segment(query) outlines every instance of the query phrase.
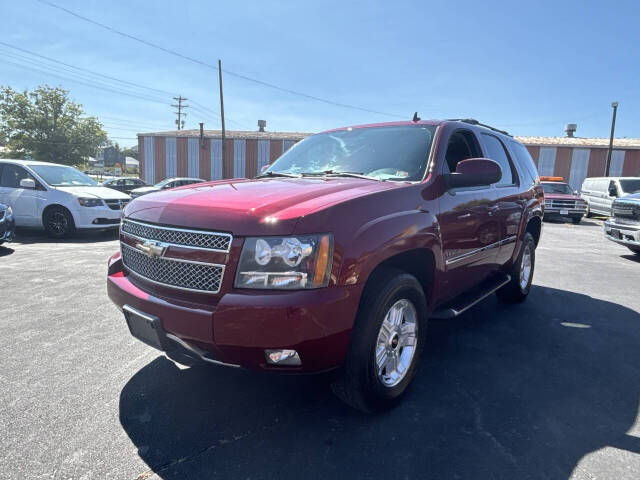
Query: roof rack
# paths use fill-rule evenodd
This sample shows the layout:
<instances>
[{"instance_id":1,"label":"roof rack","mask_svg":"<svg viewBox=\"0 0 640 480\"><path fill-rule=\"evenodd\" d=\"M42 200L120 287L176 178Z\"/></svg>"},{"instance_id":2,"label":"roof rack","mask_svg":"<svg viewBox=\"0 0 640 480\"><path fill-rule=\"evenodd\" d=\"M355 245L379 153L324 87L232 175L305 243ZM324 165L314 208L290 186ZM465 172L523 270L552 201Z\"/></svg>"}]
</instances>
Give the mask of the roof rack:
<instances>
[{"instance_id":1,"label":"roof rack","mask_svg":"<svg viewBox=\"0 0 640 480\"><path fill-rule=\"evenodd\" d=\"M502 134L509 136L512 136L507 131L501 130L491 126L481 123L477 120L472 118L456 118L452 119L447 119L447 121L457 121L470 124L479 126L484 127Z\"/></svg>"}]
</instances>

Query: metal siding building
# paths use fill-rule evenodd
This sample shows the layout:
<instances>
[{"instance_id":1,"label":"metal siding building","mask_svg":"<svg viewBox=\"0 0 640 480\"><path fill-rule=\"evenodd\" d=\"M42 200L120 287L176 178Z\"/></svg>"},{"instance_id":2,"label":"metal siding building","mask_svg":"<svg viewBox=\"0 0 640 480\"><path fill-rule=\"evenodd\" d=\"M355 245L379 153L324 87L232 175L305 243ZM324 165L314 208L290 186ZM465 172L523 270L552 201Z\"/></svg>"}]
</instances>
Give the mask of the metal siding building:
<instances>
[{"instance_id":1,"label":"metal siding building","mask_svg":"<svg viewBox=\"0 0 640 480\"><path fill-rule=\"evenodd\" d=\"M199 129L138 134L140 158L140 176L146 183L154 183L171 176L188 176L214 180L243 177L253 178L263 166L272 163L285 151L310 134L297 132L230 131L226 133L224 159L222 155L221 131L205 130L201 139ZM541 175L562 176L576 189L580 188L585 177L604 176L609 139L605 138L557 137L514 137L527 146ZM640 139L621 138L615 140L610 169L610 176L640 176Z\"/></svg>"},{"instance_id":2,"label":"metal siding building","mask_svg":"<svg viewBox=\"0 0 640 480\"><path fill-rule=\"evenodd\" d=\"M609 138L553 137L514 137L519 141L526 145L536 164L540 175L553 176L562 176L574 189L579 190L585 177L597 177L604 176L609 142ZM610 176L640 176L640 138L620 138L614 139L610 170Z\"/></svg>"},{"instance_id":3,"label":"metal siding building","mask_svg":"<svg viewBox=\"0 0 640 480\"><path fill-rule=\"evenodd\" d=\"M258 174L262 167L275 161L282 153L290 148L310 133L285 132L226 131L224 159L222 153L221 131L204 130L202 138L199 130L174 131L138 134L140 170L140 176L146 183L154 183L168 177L181 176L197 177L209 180L246 177L251 178Z\"/></svg>"}]
</instances>

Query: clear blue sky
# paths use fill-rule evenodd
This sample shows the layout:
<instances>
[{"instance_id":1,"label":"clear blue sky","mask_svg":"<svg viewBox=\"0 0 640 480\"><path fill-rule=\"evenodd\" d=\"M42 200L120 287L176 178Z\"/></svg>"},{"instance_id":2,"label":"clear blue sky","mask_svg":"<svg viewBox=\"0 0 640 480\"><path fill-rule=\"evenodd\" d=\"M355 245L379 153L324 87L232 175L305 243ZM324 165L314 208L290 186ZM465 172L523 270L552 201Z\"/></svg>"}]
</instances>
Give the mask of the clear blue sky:
<instances>
[{"instance_id":1,"label":"clear blue sky","mask_svg":"<svg viewBox=\"0 0 640 480\"><path fill-rule=\"evenodd\" d=\"M578 136L609 136L612 100L620 101L616 136L640 137L640 5L636 2L518 2L438 1L289 2L245 1L223 2L191 1L78 1L50 0L81 15L211 64L223 60L223 69L322 98L410 118L416 109L423 118L473 117L519 135L562 135L565 122L578 122ZM0 41L71 64L166 92L181 94L214 112L187 110L186 128L194 128L203 120L206 128L219 128L218 72L122 37L35 0L1 3L2 33ZM175 117L168 94L107 81L113 89L155 99L139 99L81 83L93 83L75 72L55 70L26 54L0 44L0 84L22 89L45 83L69 88L73 99L83 104L88 114L99 116L111 136L122 145L135 145L135 132L173 129ZM255 129L257 119L267 119L269 130L312 131L350 124L394 120L390 117L325 104L225 75L225 109L229 129Z\"/></svg>"}]
</instances>

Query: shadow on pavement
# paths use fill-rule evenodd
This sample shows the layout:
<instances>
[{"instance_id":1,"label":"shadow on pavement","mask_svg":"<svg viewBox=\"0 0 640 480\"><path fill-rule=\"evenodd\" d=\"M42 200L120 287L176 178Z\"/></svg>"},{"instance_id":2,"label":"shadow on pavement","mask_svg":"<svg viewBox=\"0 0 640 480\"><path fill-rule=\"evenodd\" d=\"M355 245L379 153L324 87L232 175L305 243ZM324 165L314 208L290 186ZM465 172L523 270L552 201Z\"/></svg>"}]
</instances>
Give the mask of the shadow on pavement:
<instances>
[{"instance_id":1,"label":"shadow on pavement","mask_svg":"<svg viewBox=\"0 0 640 480\"><path fill-rule=\"evenodd\" d=\"M118 239L118 229L114 228L94 231L90 230L78 230L71 237L62 239L50 238L44 230L29 229L25 228L16 229L16 236L14 242L20 244L51 243L90 243L112 241Z\"/></svg>"},{"instance_id":2,"label":"shadow on pavement","mask_svg":"<svg viewBox=\"0 0 640 480\"><path fill-rule=\"evenodd\" d=\"M626 434L636 418L640 388L640 314L623 306L576 293L536 286L526 303L505 307L492 298L478 305L454 322L431 322L426 351L413 384L404 401L394 410L375 416L363 415L344 406L329 393L327 376L281 377L235 370L200 367L181 370L164 357L158 357L134 375L120 393L120 422L146 464L161 479L206 478L470 478L568 478L582 457L607 445L640 454L640 439Z\"/></svg>"},{"instance_id":3,"label":"shadow on pavement","mask_svg":"<svg viewBox=\"0 0 640 480\"><path fill-rule=\"evenodd\" d=\"M14 253L14 249L4 246L0 245L0 257L2 257L10 255L13 253Z\"/></svg>"},{"instance_id":4,"label":"shadow on pavement","mask_svg":"<svg viewBox=\"0 0 640 480\"><path fill-rule=\"evenodd\" d=\"M624 254L626 255L621 255L622 258L640 263L640 254Z\"/></svg>"}]
</instances>

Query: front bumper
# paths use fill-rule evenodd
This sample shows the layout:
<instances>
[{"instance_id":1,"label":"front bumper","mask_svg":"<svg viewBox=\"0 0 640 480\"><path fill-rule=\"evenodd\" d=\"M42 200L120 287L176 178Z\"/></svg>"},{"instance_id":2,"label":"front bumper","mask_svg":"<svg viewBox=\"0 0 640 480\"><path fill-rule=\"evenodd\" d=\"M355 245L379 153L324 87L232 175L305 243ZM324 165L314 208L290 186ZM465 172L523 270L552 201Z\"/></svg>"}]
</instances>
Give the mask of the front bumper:
<instances>
[{"instance_id":1,"label":"front bumper","mask_svg":"<svg viewBox=\"0 0 640 480\"><path fill-rule=\"evenodd\" d=\"M555 218L570 218L575 217L582 216L586 215L587 211L586 203L583 207L579 206L575 208L566 209L557 207L545 206L544 213L544 217Z\"/></svg>"},{"instance_id":2,"label":"front bumper","mask_svg":"<svg viewBox=\"0 0 640 480\"><path fill-rule=\"evenodd\" d=\"M113 210L106 206L101 206L99 207L78 207L73 213L74 220L76 228L81 229L97 229L114 228L119 226L122 216L122 210Z\"/></svg>"},{"instance_id":3,"label":"front bumper","mask_svg":"<svg viewBox=\"0 0 640 480\"><path fill-rule=\"evenodd\" d=\"M121 310L125 305L158 318L168 341L162 349L168 351L173 346L183 354L209 362L260 370L299 372L320 372L339 367L344 361L349 345L351 333L362 289L360 285L324 288L315 290L285 291L234 290L221 294L207 304L180 300L178 290L175 298L168 298L153 293L123 272L120 259L117 254L110 261L107 289L109 297ZM302 366L275 366L266 363L265 349L292 349L297 351L302 361Z\"/></svg>"},{"instance_id":4,"label":"front bumper","mask_svg":"<svg viewBox=\"0 0 640 480\"><path fill-rule=\"evenodd\" d=\"M609 240L628 247L636 247L640 249L640 224L628 223L622 223L618 222L614 219L605 220L604 227L605 237Z\"/></svg>"}]
</instances>

